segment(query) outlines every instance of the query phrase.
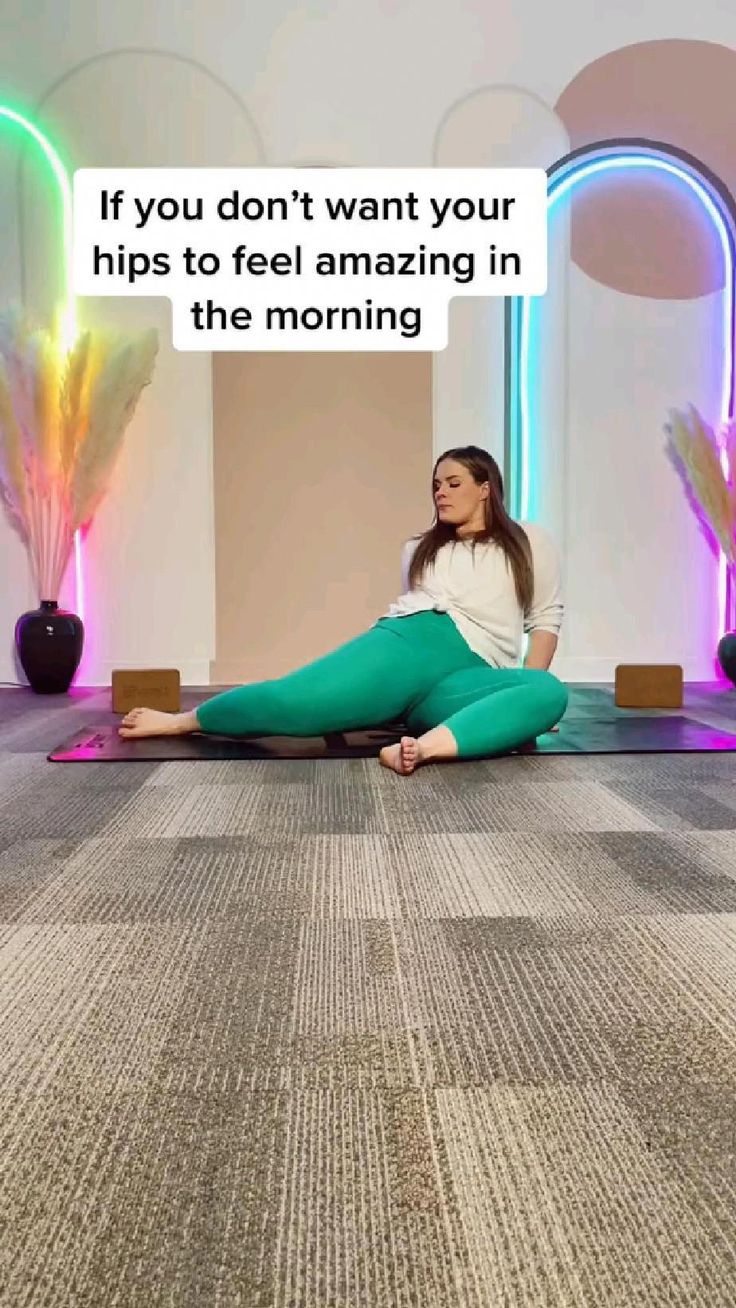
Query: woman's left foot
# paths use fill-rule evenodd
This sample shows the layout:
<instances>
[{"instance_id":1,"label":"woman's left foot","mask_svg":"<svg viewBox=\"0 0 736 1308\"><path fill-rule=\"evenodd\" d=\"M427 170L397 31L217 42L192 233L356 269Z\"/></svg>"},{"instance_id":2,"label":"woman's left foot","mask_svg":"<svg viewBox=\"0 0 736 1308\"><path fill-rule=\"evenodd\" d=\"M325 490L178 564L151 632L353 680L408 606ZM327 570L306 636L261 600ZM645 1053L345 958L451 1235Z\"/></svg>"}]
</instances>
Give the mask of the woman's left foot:
<instances>
[{"instance_id":1,"label":"woman's left foot","mask_svg":"<svg viewBox=\"0 0 736 1308\"><path fill-rule=\"evenodd\" d=\"M382 765L402 775L410 775L423 760L421 748L417 739L410 737L402 737L400 743L384 747L380 752L379 758Z\"/></svg>"},{"instance_id":2,"label":"woman's left foot","mask_svg":"<svg viewBox=\"0 0 736 1308\"><path fill-rule=\"evenodd\" d=\"M200 730L193 713L169 713L138 706L124 717L118 733L122 738L132 738L189 734Z\"/></svg>"}]
</instances>

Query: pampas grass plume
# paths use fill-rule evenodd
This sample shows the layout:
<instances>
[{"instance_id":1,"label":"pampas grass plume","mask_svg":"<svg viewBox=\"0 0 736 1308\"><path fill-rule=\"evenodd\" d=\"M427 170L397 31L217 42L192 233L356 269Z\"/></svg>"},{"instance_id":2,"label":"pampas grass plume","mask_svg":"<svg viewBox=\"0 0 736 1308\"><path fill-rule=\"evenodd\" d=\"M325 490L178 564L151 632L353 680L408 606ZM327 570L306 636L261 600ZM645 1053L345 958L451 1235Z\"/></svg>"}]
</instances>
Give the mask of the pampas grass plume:
<instances>
[{"instance_id":1,"label":"pampas grass plume","mask_svg":"<svg viewBox=\"0 0 736 1308\"><path fill-rule=\"evenodd\" d=\"M711 527L729 561L734 562L734 496L723 471L716 435L693 405L689 405L685 411L669 410L669 421L665 427L669 442L686 477L691 492Z\"/></svg>"},{"instance_id":2,"label":"pampas grass plume","mask_svg":"<svg viewBox=\"0 0 736 1308\"><path fill-rule=\"evenodd\" d=\"M151 381L158 346L157 332L151 330L131 335L90 330L81 334L68 352L62 351L57 330L34 329L22 314L15 312L0 317L0 498L28 550L39 599L56 599L72 550L75 531L91 519L107 491L125 434L144 387Z\"/></svg>"}]
</instances>

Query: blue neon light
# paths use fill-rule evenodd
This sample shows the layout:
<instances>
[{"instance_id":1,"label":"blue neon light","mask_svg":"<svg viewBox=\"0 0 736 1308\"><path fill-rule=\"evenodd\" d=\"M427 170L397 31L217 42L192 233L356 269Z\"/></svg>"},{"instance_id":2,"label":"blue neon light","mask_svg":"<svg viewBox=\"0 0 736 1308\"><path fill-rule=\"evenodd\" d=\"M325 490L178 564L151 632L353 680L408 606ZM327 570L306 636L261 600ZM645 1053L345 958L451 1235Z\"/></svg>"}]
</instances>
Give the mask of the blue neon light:
<instances>
[{"instance_id":1,"label":"blue neon light","mask_svg":"<svg viewBox=\"0 0 736 1308\"><path fill-rule=\"evenodd\" d=\"M558 176L551 179L548 190L548 211L578 183L595 174L616 169L642 167L653 168L678 177L696 194L712 221L720 240L725 269L723 303L723 368L721 392L721 422L733 417L734 395L734 322L736 263L734 248L735 239L731 216L722 209L720 198L710 190L708 184L680 161L676 162L659 153L647 153L640 147L641 153L634 153L631 148L596 159L578 157L562 168ZM530 412L532 297L518 297L512 301L511 364L513 387L510 414L513 451L518 451L520 468L513 467L512 500L517 518L527 519L531 509L532 440ZM728 600L728 573L726 555L720 554L718 575L719 638L727 628ZM722 467L728 476L727 455L722 451Z\"/></svg>"}]
</instances>

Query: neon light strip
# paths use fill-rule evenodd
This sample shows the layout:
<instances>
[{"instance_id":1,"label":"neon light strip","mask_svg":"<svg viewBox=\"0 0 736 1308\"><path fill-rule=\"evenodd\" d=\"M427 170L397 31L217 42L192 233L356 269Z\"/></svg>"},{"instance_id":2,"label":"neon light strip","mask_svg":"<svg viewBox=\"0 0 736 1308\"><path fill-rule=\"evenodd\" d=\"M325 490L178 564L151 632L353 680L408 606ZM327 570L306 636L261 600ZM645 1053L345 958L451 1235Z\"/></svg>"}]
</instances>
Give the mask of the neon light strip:
<instances>
[{"instance_id":1,"label":"neon light strip","mask_svg":"<svg viewBox=\"0 0 736 1308\"><path fill-rule=\"evenodd\" d=\"M712 220L719 237L724 260L723 329L724 346L721 397L721 421L726 423L733 415L733 398L735 358L734 339L735 265L732 230L720 207L720 201L711 194L706 183L683 164L652 153L633 153L629 151L590 161L579 157L550 182L548 193L548 211L579 182L592 175L614 169L646 167L669 173L685 182L698 197ZM520 461L520 488L514 471L514 499L518 494L518 516L525 519L529 513L531 464L530 369L531 297L517 297L516 303L520 305L519 339L512 335L512 359L518 351L519 386L518 397L518 423L512 421L512 431L519 431L518 449L513 452ZM728 571L726 556L721 551L718 573L718 640L728 627ZM724 449L720 458L725 476L729 475L728 459Z\"/></svg>"},{"instance_id":2,"label":"neon light strip","mask_svg":"<svg viewBox=\"0 0 736 1308\"><path fill-rule=\"evenodd\" d=\"M73 249L73 219L72 186L62 159L46 135L25 117L7 106L0 105L0 118L16 125L29 135L40 148L49 164L58 187L61 201L64 299L59 326L62 347L66 350L70 349L77 335L76 302L73 289L72 255ZM75 565L75 602L79 616L84 621L84 597L81 544L81 533L77 531L74 537Z\"/></svg>"},{"instance_id":3,"label":"neon light strip","mask_svg":"<svg viewBox=\"0 0 736 1308\"><path fill-rule=\"evenodd\" d=\"M50 166L59 190L62 213L62 233L64 301L62 316L62 342L65 348L70 348L76 336L76 304L73 289L72 260L73 243L72 200L72 188L68 173L58 153L49 140L34 124L20 114L6 106L0 105L0 117L14 123L31 136L43 153Z\"/></svg>"},{"instance_id":4,"label":"neon light strip","mask_svg":"<svg viewBox=\"0 0 736 1308\"><path fill-rule=\"evenodd\" d=\"M76 604L79 616L84 620L83 616L85 605L85 594L83 568L83 559L81 539L81 530L77 530L74 535L75 586L75 590Z\"/></svg>"}]
</instances>

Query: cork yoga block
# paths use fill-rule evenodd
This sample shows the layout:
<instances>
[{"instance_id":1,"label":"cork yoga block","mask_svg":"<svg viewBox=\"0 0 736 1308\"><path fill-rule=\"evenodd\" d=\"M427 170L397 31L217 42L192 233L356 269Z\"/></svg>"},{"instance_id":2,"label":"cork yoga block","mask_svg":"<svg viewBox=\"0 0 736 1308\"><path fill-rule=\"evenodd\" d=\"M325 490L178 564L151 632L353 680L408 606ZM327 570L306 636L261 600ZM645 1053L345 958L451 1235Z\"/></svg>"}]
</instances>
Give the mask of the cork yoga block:
<instances>
[{"instance_id":1,"label":"cork yoga block","mask_svg":"<svg viewBox=\"0 0 736 1308\"><path fill-rule=\"evenodd\" d=\"M629 708L681 708L683 704L683 668L678 665L617 665L615 672L615 703L618 707Z\"/></svg>"},{"instance_id":2,"label":"cork yoga block","mask_svg":"<svg viewBox=\"0 0 736 1308\"><path fill-rule=\"evenodd\" d=\"M141 670L115 670L112 674L112 708L114 713L126 713L138 706L154 708L162 711L177 712L181 711L180 674L177 669L143 669Z\"/></svg>"}]
</instances>

